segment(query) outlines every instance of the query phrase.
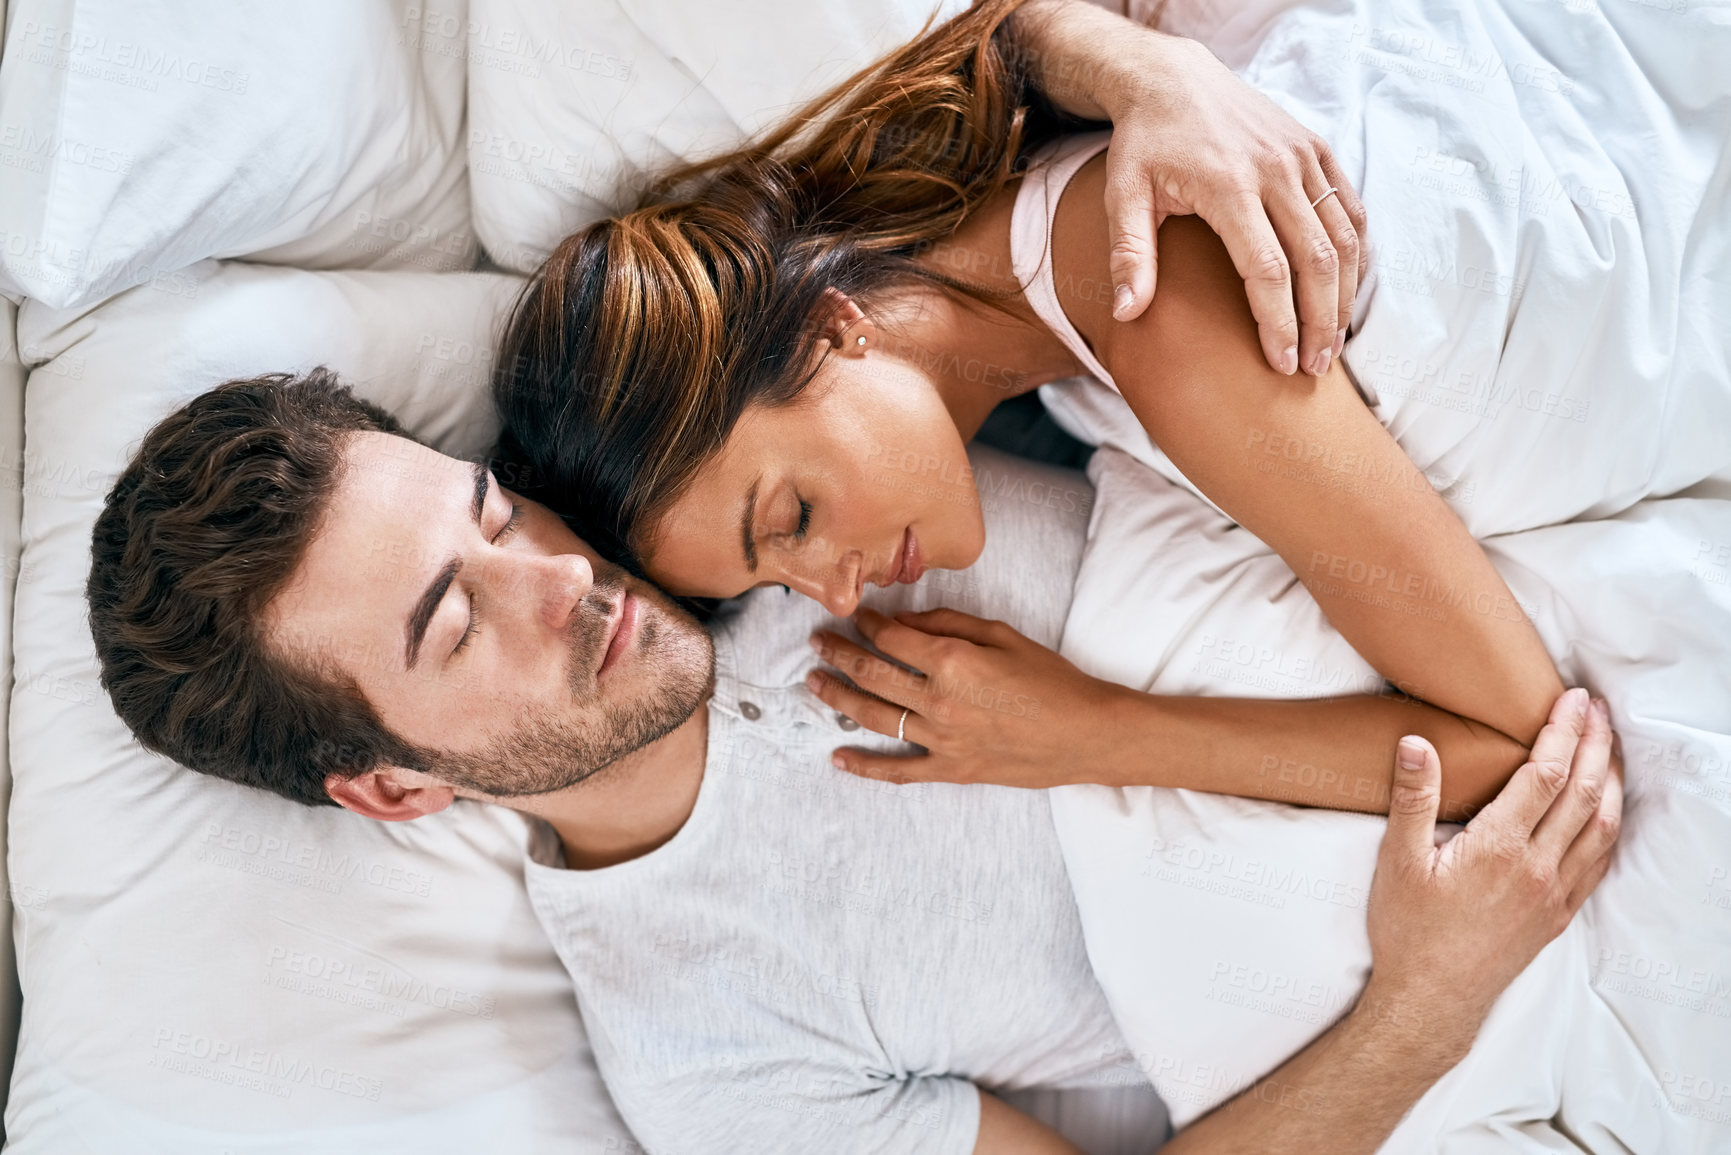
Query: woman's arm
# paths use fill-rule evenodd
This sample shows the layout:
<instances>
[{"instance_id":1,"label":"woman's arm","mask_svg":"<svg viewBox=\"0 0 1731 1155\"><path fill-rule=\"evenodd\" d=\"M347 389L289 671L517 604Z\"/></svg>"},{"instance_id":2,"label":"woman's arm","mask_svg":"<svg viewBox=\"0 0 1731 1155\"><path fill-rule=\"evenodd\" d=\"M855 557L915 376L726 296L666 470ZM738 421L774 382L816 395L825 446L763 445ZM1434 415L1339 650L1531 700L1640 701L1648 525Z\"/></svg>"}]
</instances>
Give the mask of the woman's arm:
<instances>
[{"instance_id":1,"label":"woman's arm","mask_svg":"<svg viewBox=\"0 0 1731 1155\"><path fill-rule=\"evenodd\" d=\"M1422 735L1437 749L1447 767L1440 810L1445 821L1465 822L1492 798L1528 757L1528 749L1498 731L1409 698L1362 695L1323 699L1287 700L1157 696L1113 686L1096 735L1088 742L1089 763L1078 780L1110 785L1155 784L1313 806L1380 814L1388 812L1392 760L1402 736Z\"/></svg>"},{"instance_id":2,"label":"woman's arm","mask_svg":"<svg viewBox=\"0 0 1731 1155\"><path fill-rule=\"evenodd\" d=\"M1030 788L1082 783L1176 787L1338 809L1385 813L1389 805L1390 769L1400 737L1416 733L1428 739L1444 757L1443 815L1464 822L1526 761L1528 750L1499 732L1398 695L1285 700L1155 696L1084 674L1064 658L1005 625L947 609L888 618L863 609L856 620L863 635L900 667L831 632L814 636L819 654L853 683L815 674L811 687L823 701L880 734L902 733L926 752L898 756L857 749L837 750L837 767L864 776L900 781L984 782Z\"/></svg>"},{"instance_id":3,"label":"woman's arm","mask_svg":"<svg viewBox=\"0 0 1731 1155\"><path fill-rule=\"evenodd\" d=\"M1106 304L1066 285L1090 286L1108 275L1106 223L1101 204L1104 158L1096 158L1077 175L1063 196L1053 234L1054 266L1062 304L1150 435L1185 475L1234 519L1280 553L1339 631L1372 666L1407 693L1530 745L1563 685L1536 632L1479 545L1362 402L1339 365L1311 381L1289 379L1267 368L1234 268L1218 238L1195 217L1169 218L1158 235L1162 288L1149 311L1132 323L1115 323Z\"/></svg>"}]
</instances>

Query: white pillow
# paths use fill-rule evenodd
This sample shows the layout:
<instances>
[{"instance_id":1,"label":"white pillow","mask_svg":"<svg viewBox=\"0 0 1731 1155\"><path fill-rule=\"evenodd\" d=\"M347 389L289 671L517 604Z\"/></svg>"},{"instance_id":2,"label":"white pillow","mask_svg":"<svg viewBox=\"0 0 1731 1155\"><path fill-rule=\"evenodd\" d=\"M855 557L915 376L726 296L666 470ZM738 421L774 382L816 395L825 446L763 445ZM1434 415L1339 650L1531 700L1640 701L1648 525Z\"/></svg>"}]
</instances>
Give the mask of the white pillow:
<instances>
[{"instance_id":1,"label":"white pillow","mask_svg":"<svg viewBox=\"0 0 1731 1155\"><path fill-rule=\"evenodd\" d=\"M30 296L56 306L77 305L164 276L204 258L238 256L311 268L472 268L475 259L462 140L465 94L463 51L464 0L443 3L437 15L415 0L306 0L280 5L236 5L216 0L19 0L13 7L0 79L0 292Z\"/></svg>"},{"instance_id":2,"label":"white pillow","mask_svg":"<svg viewBox=\"0 0 1731 1155\"><path fill-rule=\"evenodd\" d=\"M568 978L524 896L520 867L526 827L512 812L468 804L414 823L384 824L197 775L146 753L130 739L99 685L83 599L92 523L111 481L148 426L180 401L226 378L327 364L448 453L483 452L494 432L485 386L490 332L520 283L504 275L387 272L317 273L206 261L169 281L136 288L81 314L27 302L21 315L22 350L35 367L27 391L28 470L12 719L14 766L11 863L26 1010L7 1120L8 1150L22 1155L261 1152L606 1152L635 1150L598 1079Z\"/></svg>"},{"instance_id":3,"label":"white pillow","mask_svg":"<svg viewBox=\"0 0 1731 1155\"><path fill-rule=\"evenodd\" d=\"M730 148L916 34L928 19L942 20L967 8L964 0L892 0L868 5L831 0L760 0L744 8L692 0L594 0L581 6L530 0L471 0L469 153L476 229L491 258L506 268L529 273L564 236L633 202L648 181L670 166Z\"/></svg>"}]
</instances>

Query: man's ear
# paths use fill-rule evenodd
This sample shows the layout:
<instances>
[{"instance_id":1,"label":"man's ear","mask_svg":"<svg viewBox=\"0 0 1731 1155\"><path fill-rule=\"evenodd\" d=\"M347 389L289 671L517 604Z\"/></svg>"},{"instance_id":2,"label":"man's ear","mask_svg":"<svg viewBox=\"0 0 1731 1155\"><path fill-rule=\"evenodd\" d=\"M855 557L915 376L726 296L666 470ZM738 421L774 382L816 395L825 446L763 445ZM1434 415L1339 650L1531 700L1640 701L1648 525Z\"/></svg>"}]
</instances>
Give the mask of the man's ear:
<instances>
[{"instance_id":1,"label":"man's ear","mask_svg":"<svg viewBox=\"0 0 1731 1155\"><path fill-rule=\"evenodd\" d=\"M843 355L859 356L874 345L877 335L875 326L853 299L835 288L826 288L817 308L818 315L823 318L819 331L822 338Z\"/></svg>"},{"instance_id":2,"label":"man's ear","mask_svg":"<svg viewBox=\"0 0 1731 1155\"><path fill-rule=\"evenodd\" d=\"M407 821L444 810L451 804L455 795L454 787L436 784L425 775L399 767L381 767L350 777L328 773L324 781L326 791L335 802L355 813L380 821Z\"/></svg>"}]
</instances>

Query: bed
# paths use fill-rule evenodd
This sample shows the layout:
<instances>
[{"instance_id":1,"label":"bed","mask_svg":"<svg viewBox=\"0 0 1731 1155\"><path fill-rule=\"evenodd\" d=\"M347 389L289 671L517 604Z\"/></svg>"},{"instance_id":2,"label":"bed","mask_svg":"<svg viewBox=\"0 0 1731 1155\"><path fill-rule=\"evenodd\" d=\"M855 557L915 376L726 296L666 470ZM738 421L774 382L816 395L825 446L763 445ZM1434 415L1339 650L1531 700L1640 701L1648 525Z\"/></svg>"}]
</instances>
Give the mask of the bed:
<instances>
[{"instance_id":1,"label":"bed","mask_svg":"<svg viewBox=\"0 0 1731 1155\"><path fill-rule=\"evenodd\" d=\"M329 364L447 453L480 455L493 435L484 394L494 328L522 279L561 235L617 204L662 164L734 141L919 28L931 6L912 0L872 6L757 0L749 27L700 2L320 0L237 16L217 0L13 0L0 66L0 460L10 481L0 488L0 629L12 688L7 713L9 946L0 991L20 979L5 1007L8 1149L26 1155L249 1152L640 1151L600 1085L567 978L529 910L519 875L525 829L511 814L468 806L400 827L309 809L190 775L133 746L101 693L81 603L91 520L128 450L157 415L226 377ZM1161 16L1249 67L1282 5L1234 19L1208 4L1172 5ZM1675 1071L1658 1093L1692 1110L1701 1135L1731 1142L1731 1074L1708 1059ZM1044 1096L1027 1104L1100 1154L1136 1150L1107 1104ZM1109 448L1094 471L1102 485L1171 503L1181 485ZM1712 739L1657 749L1657 767L1723 789ZM1727 876L1697 855L1710 950L1731 939ZM1709 586L1731 566L1709 512L1700 567ZM1635 1150L1664 1150L1664 1114L1647 1133L1620 1132ZM1535 1150L1567 1149L1573 1138L1529 1127ZM1137 949L1090 938L1101 967ZM1360 962L1351 950L1318 961L1349 977ZM1589 948L1579 941L1551 953L1565 966ZM1641 517L1639 493L1614 512ZM1710 442L1678 468L1713 459Z\"/></svg>"}]
</instances>

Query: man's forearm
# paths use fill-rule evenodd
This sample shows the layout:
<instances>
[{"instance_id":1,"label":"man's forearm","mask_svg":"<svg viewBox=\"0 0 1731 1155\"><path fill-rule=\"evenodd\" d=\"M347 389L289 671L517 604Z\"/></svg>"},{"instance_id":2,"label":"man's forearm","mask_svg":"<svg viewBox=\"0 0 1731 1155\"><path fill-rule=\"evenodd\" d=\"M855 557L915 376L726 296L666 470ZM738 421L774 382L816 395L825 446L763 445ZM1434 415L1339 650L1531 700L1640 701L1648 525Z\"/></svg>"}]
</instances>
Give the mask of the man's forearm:
<instances>
[{"instance_id":1,"label":"man's forearm","mask_svg":"<svg viewBox=\"0 0 1731 1155\"><path fill-rule=\"evenodd\" d=\"M1159 785L1371 813L1387 813L1394 752L1401 736L1419 733L1438 749L1445 767L1442 819L1463 822L1489 799L1526 759L1527 750L1496 730L1395 694L1297 700L1157 696L1122 688L1093 732L1085 779L1108 785Z\"/></svg>"},{"instance_id":2,"label":"man's forearm","mask_svg":"<svg viewBox=\"0 0 1731 1155\"><path fill-rule=\"evenodd\" d=\"M1029 59L1033 78L1047 100L1061 112L1085 120L1112 120L1133 99L1173 100L1181 89L1173 81L1181 74L1181 54L1206 50L1192 41L1158 32L1114 14L1084 0L1031 0L1012 15L1016 34ZM1126 52L1126 44L1134 44L1135 52Z\"/></svg>"},{"instance_id":3,"label":"man's forearm","mask_svg":"<svg viewBox=\"0 0 1731 1155\"><path fill-rule=\"evenodd\" d=\"M1466 1010L1450 1022L1415 1019L1411 1002L1383 995L1373 978L1357 1006L1330 1030L1274 1072L1178 1134L1161 1155L1199 1155L1253 1151L1265 1155L1311 1155L1322 1150L1334 1155L1374 1152L1427 1089L1466 1055L1481 1016Z\"/></svg>"}]
</instances>

